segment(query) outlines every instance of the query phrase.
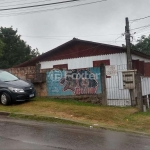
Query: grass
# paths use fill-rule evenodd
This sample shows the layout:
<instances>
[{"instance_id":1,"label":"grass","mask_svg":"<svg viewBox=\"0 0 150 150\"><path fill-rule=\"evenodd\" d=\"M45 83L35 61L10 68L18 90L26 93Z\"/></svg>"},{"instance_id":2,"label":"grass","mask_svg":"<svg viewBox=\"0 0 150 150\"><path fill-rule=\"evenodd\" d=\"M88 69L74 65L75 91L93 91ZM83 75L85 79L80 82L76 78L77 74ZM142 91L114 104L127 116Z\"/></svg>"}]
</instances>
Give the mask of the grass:
<instances>
[{"instance_id":1,"label":"grass","mask_svg":"<svg viewBox=\"0 0 150 150\"><path fill-rule=\"evenodd\" d=\"M95 125L98 127L110 128L114 129L123 130L129 130L133 131L144 132L150 134L150 111L145 113L139 113L137 109L136 108L126 107L114 107L102 106L86 103L80 102L73 100L69 100L65 99L59 100L47 98L37 98L33 100L32 101L20 104L18 104L10 106L4 106L0 105L0 111L4 111L13 113L10 115L13 117L17 117L26 119L43 120L53 122L63 123L70 124L83 125L87 124L88 125ZM17 113L22 113L27 115L17 115ZM32 115L27 116L29 115L28 114L34 114ZM63 120L60 118L64 118Z\"/></svg>"},{"instance_id":2,"label":"grass","mask_svg":"<svg viewBox=\"0 0 150 150\"><path fill-rule=\"evenodd\" d=\"M44 116L34 115L20 114L11 113L10 116L10 117L17 118L25 119L30 120L44 121L56 123L60 123L65 124L74 125L87 126L87 124L82 123L78 122L65 119L58 118L56 117L52 117Z\"/></svg>"}]
</instances>

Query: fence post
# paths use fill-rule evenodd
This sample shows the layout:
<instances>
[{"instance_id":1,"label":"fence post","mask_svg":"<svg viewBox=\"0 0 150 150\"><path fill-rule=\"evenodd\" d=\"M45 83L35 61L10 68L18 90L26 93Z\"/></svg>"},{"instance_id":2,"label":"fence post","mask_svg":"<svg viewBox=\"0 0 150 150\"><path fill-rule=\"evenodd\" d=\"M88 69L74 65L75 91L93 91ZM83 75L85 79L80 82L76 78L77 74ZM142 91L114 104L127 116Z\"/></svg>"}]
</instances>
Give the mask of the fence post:
<instances>
[{"instance_id":1,"label":"fence post","mask_svg":"<svg viewBox=\"0 0 150 150\"><path fill-rule=\"evenodd\" d=\"M139 73L135 74L135 78L136 90L137 99L137 103L139 110L139 111L143 112L143 104L142 91L141 78L139 74L137 74Z\"/></svg>"},{"instance_id":2,"label":"fence post","mask_svg":"<svg viewBox=\"0 0 150 150\"><path fill-rule=\"evenodd\" d=\"M102 105L105 105L106 107L107 103L107 96L106 83L106 72L104 64L103 63L100 67L101 73L101 78L102 92Z\"/></svg>"},{"instance_id":3,"label":"fence post","mask_svg":"<svg viewBox=\"0 0 150 150\"><path fill-rule=\"evenodd\" d=\"M149 103L149 96L147 94L147 108L150 108Z\"/></svg>"}]
</instances>

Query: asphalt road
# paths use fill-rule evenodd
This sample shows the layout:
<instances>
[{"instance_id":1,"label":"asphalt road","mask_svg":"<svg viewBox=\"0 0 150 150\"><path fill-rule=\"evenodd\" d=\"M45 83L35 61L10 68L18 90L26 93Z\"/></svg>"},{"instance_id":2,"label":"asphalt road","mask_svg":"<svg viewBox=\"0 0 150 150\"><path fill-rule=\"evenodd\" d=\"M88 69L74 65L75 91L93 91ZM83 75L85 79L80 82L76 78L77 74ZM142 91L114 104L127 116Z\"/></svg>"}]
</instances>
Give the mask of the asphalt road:
<instances>
[{"instance_id":1,"label":"asphalt road","mask_svg":"<svg viewBox=\"0 0 150 150\"><path fill-rule=\"evenodd\" d=\"M93 129L82 127L54 124L46 123L33 121L29 121L17 120L4 117L0 116L0 150L6 150L4 149L11 150L54 150L150 150L150 137L141 135L127 133L98 129Z\"/></svg>"}]
</instances>

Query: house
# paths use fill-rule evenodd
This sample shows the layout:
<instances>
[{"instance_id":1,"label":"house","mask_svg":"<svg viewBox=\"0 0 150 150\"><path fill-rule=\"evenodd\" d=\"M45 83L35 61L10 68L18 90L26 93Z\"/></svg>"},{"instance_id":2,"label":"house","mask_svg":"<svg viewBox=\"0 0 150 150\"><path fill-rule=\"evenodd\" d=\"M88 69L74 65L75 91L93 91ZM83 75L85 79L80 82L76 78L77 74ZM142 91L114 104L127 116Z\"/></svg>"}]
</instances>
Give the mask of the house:
<instances>
[{"instance_id":1,"label":"house","mask_svg":"<svg viewBox=\"0 0 150 150\"><path fill-rule=\"evenodd\" d=\"M102 64L109 68L113 69L114 72L111 74L106 74L106 83L107 103L110 105L120 105L122 106L127 105L131 105L130 95L128 89L124 89L122 79L122 71L127 71L127 59L126 48L117 46L88 41L81 40L74 38L73 39L45 53L31 60L18 65L13 68L18 68L33 67L37 65L35 64L40 64L40 73L46 73L46 81L45 86L42 87L47 90L45 90L45 96L54 96L89 95L100 95L103 90L101 75L102 75L101 68ZM133 69L136 69L140 74L142 78L142 92L143 96L148 96L150 93L150 78L149 80L150 72L149 70L150 66L150 56L137 51L131 51L132 55ZM92 79L86 80L86 76L92 76ZM74 79L70 78L74 75L75 77ZM57 79L52 78L57 75ZM79 76L83 78L79 79Z\"/></svg>"}]
</instances>

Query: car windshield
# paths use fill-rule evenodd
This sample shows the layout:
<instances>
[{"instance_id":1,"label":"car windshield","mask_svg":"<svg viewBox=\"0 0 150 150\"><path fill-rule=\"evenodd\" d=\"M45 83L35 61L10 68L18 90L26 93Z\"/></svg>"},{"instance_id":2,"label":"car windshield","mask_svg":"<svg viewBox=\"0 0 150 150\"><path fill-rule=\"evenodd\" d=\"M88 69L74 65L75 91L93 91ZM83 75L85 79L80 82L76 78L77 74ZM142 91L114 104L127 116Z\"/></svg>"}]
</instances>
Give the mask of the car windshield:
<instances>
[{"instance_id":1,"label":"car windshield","mask_svg":"<svg viewBox=\"0 0 150 150\"><path fill-rule=\"evenodd\" d=\"M13 75L8 72L4 71L0 71L0 81L8 82L18 80L18 78L17 77Z\"/></svg>"}]
</instances>

